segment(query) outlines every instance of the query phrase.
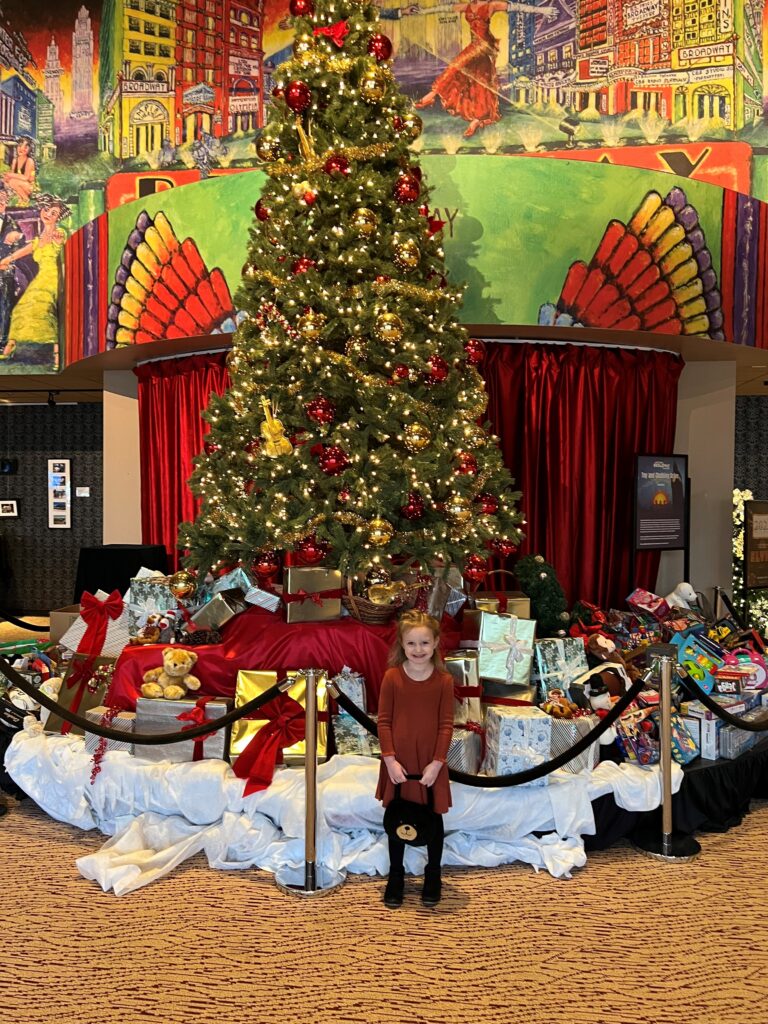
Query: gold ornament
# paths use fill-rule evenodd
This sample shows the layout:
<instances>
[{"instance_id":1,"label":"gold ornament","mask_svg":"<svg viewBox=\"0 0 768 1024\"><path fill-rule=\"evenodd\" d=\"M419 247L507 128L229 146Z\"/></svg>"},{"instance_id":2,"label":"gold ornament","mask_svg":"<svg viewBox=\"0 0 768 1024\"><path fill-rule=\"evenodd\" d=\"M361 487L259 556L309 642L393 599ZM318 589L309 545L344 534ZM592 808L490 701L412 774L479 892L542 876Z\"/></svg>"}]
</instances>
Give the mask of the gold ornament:
<instances>
[{"instance_id":1,"label":"gold ornament","mask_svg":"<svg viewBox=\"0 0 768 1024\"><path fill-rule=\"evenodd\" d=\"M482 447L486 444L487 436L482 427L475 423L471 422L466 424L464 428L464 440L467 447L474 448Z\"/></svg>"},{"instance_id":2,"label":"gold ornament","mask_svg":"<svg viewBox=\"0 0 768 1024\"><path fill-rule=\"evenodd\" d=\"M345 347L345 355L351 359L362 361L366 359L368 352L366 340L362 338L351 338L347 340Z\"/></svg>"},{"instance_id":3,"label":"gold ornament","mask_svg":"<svg viewBox=\"0 0 768 1024\"><path fill-rule=\"evenodd\" d=\"M280 152L280 147L278 141L272 137L262 133L257 139L255 143L255 147L257 155L262 161L269 162L277 160Z\"/></svg>"},{"instance_id":4,"label":"gold ornament","mask_svg":"<svg viewBox=\"0 0 768 1024\"><path fill-rule=\"evenodd\" d=\"M310 341L317 341L321 335L324 326L326 321L326 316L319 312L310 310L299 318L297 325L298 329L305 338Z\"/></svg>"},{"instance_id":5,"label":"gold ornament","mask_svg":"<svg viewBox=\"0 0 768 1024\"><path fill-rule=\"evenodd\" d=\"M419 452L428 447L432 440L432 435L430 429L424 424L416 422L406 425L403 431L403 442L406 448L410 452L415 453Z\"/></svg>"},{"instance_id":6,"label":"gold ornament","mask_svg":"<svg viewBox=\"0 0 768 1024\"><path fill-rule=\"evenodd\" d=\"M404 332L404 326L400 317L392 313L382 313L377 316L374 327L374 332L381 341L389 343L396 343L401 340Z\"/></svg>"},{"instance_id":7,"label":"gold ornament","mask_svg":"<svg viewBox=\"0 0 768 1024\"><path fill-rule=\"evenodd\" d=\"M294 59L302 66L307 66L315 61L316 57L316 53L314 47L314 40L312 36L306 33L302 33L294 42L293 51Z\"/></svg>"},{"instance_id":8,"label":"gold ornament","mask_svg":"<svg viewBox=\"0 0 768 1024\"><path fill-rule=\"evenodd\" d=\"M377 547L387 546L394 534L394 528L388 521L377 516L368 523L368 539L371 544Z\"/></svg>"},{"instance_id":9,"label":"gold ornament","mask_svg":"<svg viewBox=\"0 0 768 1024\"><path fill-rule=\"evenodd\" d=\"M388 81L388 77L384 71L376 66L365 71L361 79L359 88L361 99L368 104L374 104L379 102L385 95Z\"/></svg>"},{"instance_id":10,"label":"gold ornament","mask_svg":"<svg viewBox=\"0 0 768 1024\"><path fill-rule=\"evenodd\" d=\"M370 588L371 586L389 584L391 581L391 573L381 565L375 564L370 567L365 576L364 582L365 588Z\"/></svg>"},{"instance_id":11,"label":"gold ornament","mask_svg":"<svg viewBox=\"0 0 768 1024\"><path fill-rule=\"evenodd\" d=\"M393 258L396 265L404 270L413 270L418 266L421 254L418 246L414 240L409 239L402 241L396 239L393 248Z\"/></svg>"},{"instance_id":12,"label":"gold ornament","mask_svg":"<svg viewBox=\"0 0 768 1024\"><path fill-rule=\"evenodd\" d=\"M170 577L169 584L169 588L171 592L179 601L192 596L195 592L197 588L197 580L194 574L187 570L179 570Z\"/></svg>"},{"instance_id":13,"label":"gold ornament","mask_svg":"<svg viewBox=\"0 0 768 1024\"><path fill-rule=\"evenodd\" d=\"M367 237L375 233L378 223L378 219L372 210L363 207L355 210L352 215L351 222L352 229L360 236Z\"/></svg>"},{"instance_id":14,"label":"gold ornament","mask_svg":"<svg viewBox=\"0 0 768 1024\"><path fill-rule=\"evenodd\" d=\"M401 131L411 139L415 140L421 135L423 128L423 123L421 117L414 112L410 112L401 119Z\"/></svg>"},{"instance_id":15,"label":"gold ornament","mask_svg":"<svg viewBox=\"0 0 768 1024\"><path fill-rule=\"evenodd\" d=\"M261 433L265 440L263 451L268 458L276 459L283 455L292 454L293 446L289 439L285 436L283 423L276 417L277 407L264 396L260 400L266 419L261 425Z\"/></svg>"},{"instance_id":16,"label":"gold ornament","mask_svg":"<svg viewBox=\"0 0 768 1024\"><path fill-rule=\"evenodd\" d=\"M472 505L470 500L459 494L453 493L445 503L445 512L446 516L451 523L458 526L462 526L468 523L472 517Z\"/></svg>"}]
</instances>

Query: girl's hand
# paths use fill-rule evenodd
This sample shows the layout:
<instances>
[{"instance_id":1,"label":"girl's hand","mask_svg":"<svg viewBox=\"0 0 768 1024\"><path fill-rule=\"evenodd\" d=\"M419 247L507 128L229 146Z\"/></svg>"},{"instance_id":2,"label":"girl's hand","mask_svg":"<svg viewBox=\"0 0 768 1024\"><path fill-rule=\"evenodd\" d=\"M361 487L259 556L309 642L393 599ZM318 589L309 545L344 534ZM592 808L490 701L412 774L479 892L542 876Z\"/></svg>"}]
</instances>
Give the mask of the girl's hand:
<instances>
[{"instance_id":1,"label":"girl's hand","mask_svg":"<svg viewBox=\"0 0 768 1024\"><path fill-rule=\"evenodd\" d=\"M390 779L393 784L400 784L407 781L407 777L403 768L394 756L388 756L383 759Z\"/></svg>"},{"instance_id":2,"label":"girl's hand","mask_svg":"<svg viewBox=\"0 0 768 1024\"><path fill-rule=\"evenodd\" d=\"M423 773L420 783L427 787L431 787L436 780L443 766L443 762L434 759L426 768Z\"/></svg>"}]
</instances>

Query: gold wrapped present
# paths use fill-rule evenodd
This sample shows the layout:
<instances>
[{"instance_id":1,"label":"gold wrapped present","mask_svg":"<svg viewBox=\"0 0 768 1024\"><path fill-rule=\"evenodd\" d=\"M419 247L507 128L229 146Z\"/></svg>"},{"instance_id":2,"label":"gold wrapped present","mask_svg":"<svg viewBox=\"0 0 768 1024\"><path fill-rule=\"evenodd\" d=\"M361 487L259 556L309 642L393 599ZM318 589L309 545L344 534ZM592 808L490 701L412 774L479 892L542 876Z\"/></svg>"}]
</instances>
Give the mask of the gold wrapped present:
<instances>
[{"instance_id":1,"label":"gold wrapped present","mask_svg":"<svg viewBox=\"0 0 768 1024\"><path fill-rule=\"evenodd\" d=\"M68 664L58 696L58 703L84 718L89 710L104 704L104 700L111 677L111 669L117 659L104 656L91 658L87 655L75 653ZM55 712L51 712L44 724L45 731L49 733L83 735L84 731L80 726L72 725Z\"/></svg>"},{"instance_id":2,"label":"gold wrapped present","mask_svg":"<svg viewBox=\"0 0 768 1024\"><path fill-rule=\"evenodd\" d=\"M235 706L240 707L261 695L277 682L277 673L268 671L241 671L237 675L235 698ZM316 673L318 715L317 736L317 751L319 759L326 759L328 752L328 696L326 688L326 673ZM234 761L246 748L250 742L269 720L266 716L262 719L241 719L233 724L230 745L230 760ZM306 678L298 671L292 671L286 674L296 680L286 693L306 709ZM283 750L284 762L290 765L303 764L306 751L304 738Z\"/></svg>"},{"instance_id":3,"label":"gold wrapped present","mask_svg":"<svg viewBox=\"0 0 768 1024\"><path fill-rule=\"evenodd\" d=\"M286 606L286 619L289 623L313 621L326 621L339 618L341 614L342 580L341 571L324 567L287 567L285 582L282 598Z\"/></svg>"}]
</instances>

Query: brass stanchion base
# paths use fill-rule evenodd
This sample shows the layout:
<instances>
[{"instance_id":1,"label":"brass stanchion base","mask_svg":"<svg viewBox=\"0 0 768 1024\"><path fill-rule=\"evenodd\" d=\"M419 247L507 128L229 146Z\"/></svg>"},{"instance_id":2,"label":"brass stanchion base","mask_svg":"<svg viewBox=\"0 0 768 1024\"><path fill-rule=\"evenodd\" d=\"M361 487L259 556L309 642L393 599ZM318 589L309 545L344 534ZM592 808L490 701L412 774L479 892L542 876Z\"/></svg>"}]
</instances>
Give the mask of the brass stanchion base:
<instances>
[{"instance_id":1,"label":"brass stanchion base","mask_svg":"<svg viewBox=\"0 0 768 1024\"><path fill-rule=\"evenodd\" d=\"M306 888L306 873L305 867L300 868L282 867L275 874L275 885L284 893L309 899L323 897L335 891L343 885L346 880L346 873L337 871L324 866L317 866L315 873L316 884L314 888Z\"/></svg>"},{"instance_id":2,"label":"brass stanchion base","mask_svg":"<svg viewBox=\"0 0 768 1024\"><path fill-rule=\"evenodd\" d=\"M684 833L676 832L666 836L655 829L653 833L649 830L638 832L631 837L630 841L637 851L647 856L670 863L682 863L689 862L697 858L701 851L701 846L693 837Z\"/></svg>"}]
</instances>

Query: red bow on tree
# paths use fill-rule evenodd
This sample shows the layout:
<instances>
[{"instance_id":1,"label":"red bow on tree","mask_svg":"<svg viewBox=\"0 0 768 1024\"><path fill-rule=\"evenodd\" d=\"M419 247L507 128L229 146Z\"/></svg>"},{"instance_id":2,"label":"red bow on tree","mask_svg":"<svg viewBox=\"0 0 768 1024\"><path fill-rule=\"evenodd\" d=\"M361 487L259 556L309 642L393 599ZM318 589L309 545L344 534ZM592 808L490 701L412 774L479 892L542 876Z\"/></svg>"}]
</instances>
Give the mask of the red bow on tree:
<instances>
[{"instance_id":1,"label":"red bow on tree","mask_svg":"<svg viewBox=\"0 0 768 1024\"><path fill-rule=\"evenodd\" d=\"M284 747L289 747L303 739L305 735L305 711L301 704L283 692L266 704L252 715L246 716L250 719L266 719L267 723L256 734L233 764L233 771L238 778L247 780L243 793L244 797L268 788L273 779L275 766L282 761Z\"/></svg>"},{"instance_id":2,"label":"red bow on tree","mask_svg":"<svg viewBox=\"0 0 768 1024\"><path fill-rule=\"evenodd\" d=\"M330 26L316 27L313 30L313 35L318 36L322 35L328 37L340 48L343 46L345 38L349 30L347 21L343 19Z\"/></svg>"}]
</instances>

